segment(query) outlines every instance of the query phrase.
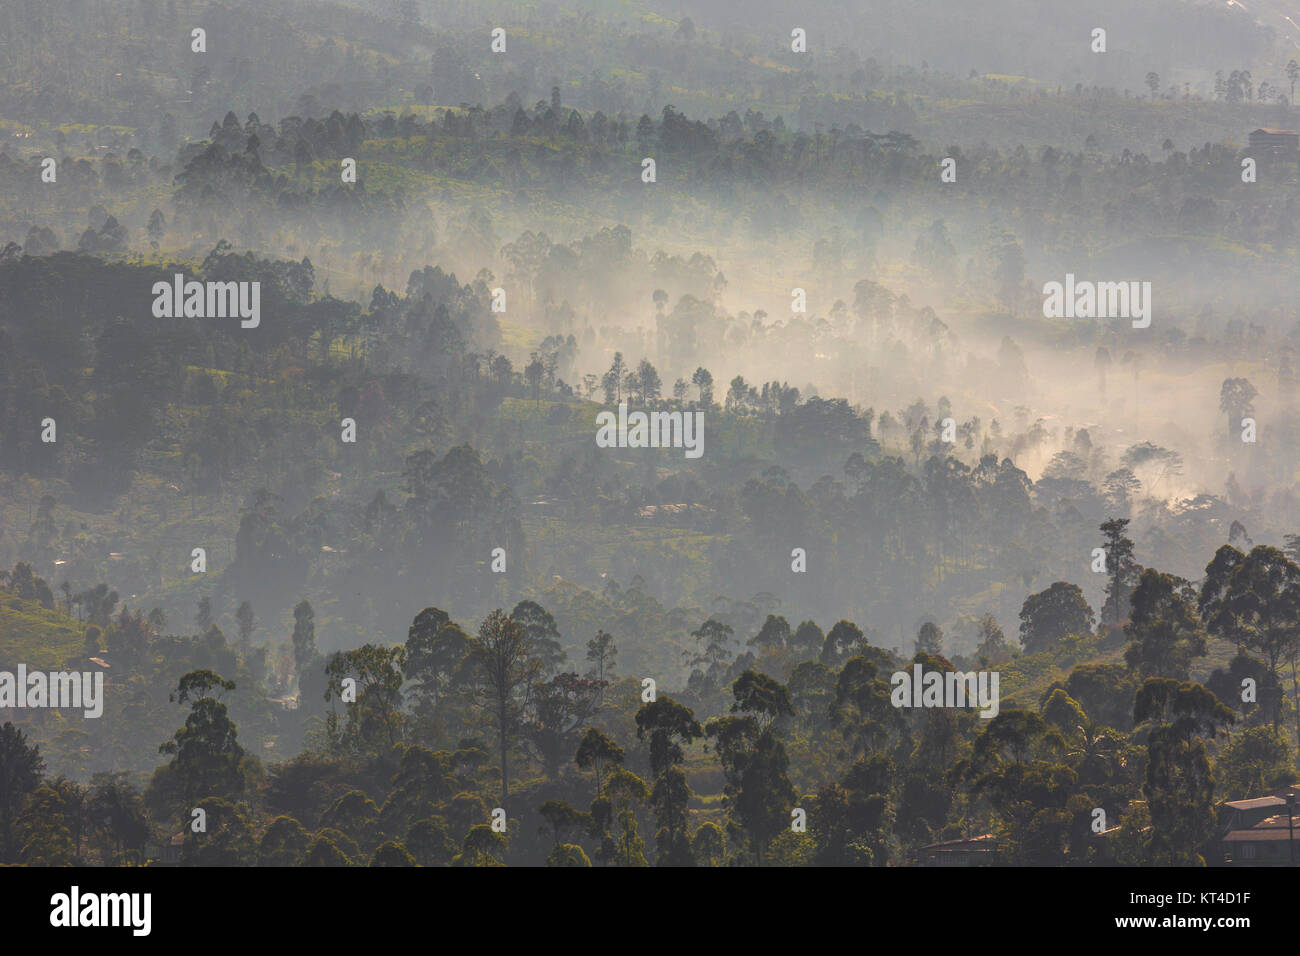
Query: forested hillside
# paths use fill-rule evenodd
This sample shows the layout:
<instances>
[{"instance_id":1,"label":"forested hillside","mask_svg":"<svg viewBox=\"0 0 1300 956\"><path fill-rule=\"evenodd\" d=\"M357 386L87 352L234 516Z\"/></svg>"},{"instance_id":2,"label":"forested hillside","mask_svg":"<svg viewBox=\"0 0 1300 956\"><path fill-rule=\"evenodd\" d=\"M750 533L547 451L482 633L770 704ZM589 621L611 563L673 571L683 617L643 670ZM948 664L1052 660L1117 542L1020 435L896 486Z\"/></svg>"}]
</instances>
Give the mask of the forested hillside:
<instances>
[{"instance_id":1,"label":"forested hillside","mask_svg":"<svg viewBox=\"0 0 1300 956\"><path fill-rule=\"evenodd\" d=\"M1223 802L1278 792L1298 780L1300 615L1298 158L1266 136L1295 127L1296 31L1278 11L1184 2L805 4L584 0L559 3L19 0L0 9L0 572L0 813L0 862L34 865L914 865L937 843L982 837L1007 864L1223 864ZM37 701L11 677L20 668L102 682L102 713ZM922 674L980 689L978 697L922 699ZM1065 284L1069 312L1051 313L1051 284ZM633 438L638 414L664 442Z\"/></svg>"}]
</instances>

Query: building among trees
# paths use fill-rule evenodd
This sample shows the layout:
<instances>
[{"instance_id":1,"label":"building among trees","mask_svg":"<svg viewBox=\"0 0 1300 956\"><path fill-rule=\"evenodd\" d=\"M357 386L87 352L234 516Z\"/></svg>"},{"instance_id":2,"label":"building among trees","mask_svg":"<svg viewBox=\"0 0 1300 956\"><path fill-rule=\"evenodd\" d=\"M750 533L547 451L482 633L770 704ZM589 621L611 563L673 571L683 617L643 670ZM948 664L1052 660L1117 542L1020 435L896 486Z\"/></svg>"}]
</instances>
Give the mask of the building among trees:
<instances>
[{"instance_id":1,"label":"building among trees","mask_svg":"<svg viewBox=\"0 0 1300 956\"><path fill-rule=\"evenodd\" d=\"M1282 161L1295 162L1300 155L1300 135L1296 131L1267 128L1257 128L1249 134L1248 154L1259 161Z\"/></svg>"},{"instance_id":2,"label":"building among trees","mask_svg":"<svg viewBox=\"0 0 1300 956\"><path fill-rule=\"evenodd\" d=\"M1226 802L1224 827L1218 841L1222 851L1221 862L1230 866L1295 866L1300 859L1294 816L1296 799L1300 792L1300 785L1293 785L1262 797Z\"/></svg>"}]
</instances>

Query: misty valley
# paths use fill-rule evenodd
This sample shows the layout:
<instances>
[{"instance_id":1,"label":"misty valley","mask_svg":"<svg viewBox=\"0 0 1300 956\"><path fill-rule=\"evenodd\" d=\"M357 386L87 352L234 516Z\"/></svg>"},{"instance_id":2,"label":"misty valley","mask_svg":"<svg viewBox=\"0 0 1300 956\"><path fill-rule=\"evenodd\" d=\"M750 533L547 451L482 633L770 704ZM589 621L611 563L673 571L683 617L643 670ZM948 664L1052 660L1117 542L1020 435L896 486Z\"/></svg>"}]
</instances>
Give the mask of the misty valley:
<instances>
[{"instance_id":1,"label":"misty valley","mask_svg":"<svg viewBox=\"0 0 1300 956\"><path fill-rule=\"evenodd\" d=\"M10 0L0 6L0 782L0 868L95 868L120 884L59 875L38 922L164 938L183 879L134 897L133 873L223 867L1182 867L1294 866L1300 771L1300 150L1300 32L1286 3L805 0L539 0ZM1093 916L1128 914L1193 885L1117 883ZM1241 884L1233 896L1183 920L1251 912Z\"/></svg>"}]
</instances>

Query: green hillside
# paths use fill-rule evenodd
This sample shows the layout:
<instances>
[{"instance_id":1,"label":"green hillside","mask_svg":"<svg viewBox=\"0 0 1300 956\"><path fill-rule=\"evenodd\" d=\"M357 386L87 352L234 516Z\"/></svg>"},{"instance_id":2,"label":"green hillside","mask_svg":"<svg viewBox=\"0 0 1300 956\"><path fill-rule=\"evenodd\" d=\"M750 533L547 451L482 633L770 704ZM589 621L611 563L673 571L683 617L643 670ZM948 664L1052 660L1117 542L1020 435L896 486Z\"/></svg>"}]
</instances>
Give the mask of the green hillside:
<instances>
[{"instance_id":1,"label":"green hillside","mask_svg":"<svg viewBox=\"0 0 1300 956\"><path fill-rule=\"evenodd\" d=\"M71 659L80 658L84 653L84 625L60 611L46 609L34 600L24 600L6 591L0 601L0 669L11 669L22 662L32 669L57 669Z\"/></svg>"}]
</instances>

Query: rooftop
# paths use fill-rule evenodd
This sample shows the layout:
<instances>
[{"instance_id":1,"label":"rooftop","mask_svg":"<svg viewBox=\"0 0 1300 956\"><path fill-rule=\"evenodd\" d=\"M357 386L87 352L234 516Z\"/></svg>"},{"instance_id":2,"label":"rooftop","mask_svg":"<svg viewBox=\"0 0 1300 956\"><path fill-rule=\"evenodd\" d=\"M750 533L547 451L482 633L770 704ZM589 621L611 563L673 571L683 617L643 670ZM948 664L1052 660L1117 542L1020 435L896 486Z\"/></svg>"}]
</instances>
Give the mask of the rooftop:
<instances>
[{"instance_id":1,"label":"rooftop","mask_svg":"<svg viewBox=\"0 0 1300 956\"><path fill-rule=\"evenodd\" d=\"M1266 796L1255 798L1226 802L1225 806L1235 810L1247 811L1276 806L1286 806L1286 800L1277 796Z\"/></svg>"},{"instance_id":2,"label":"rooftop","mask_svg":"<svg viewBox=\"0 0 1300 956\"><path fill-rule=\"evenodd\" d=\"M938 842L922 847L922 851L938 851L942 852L967 849L980 850L995 850L997 846L994 835L990 833L970 838L964 838Z\"/></svg>"}]
</instances>

